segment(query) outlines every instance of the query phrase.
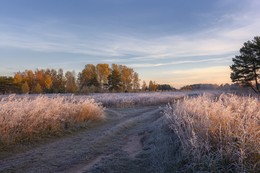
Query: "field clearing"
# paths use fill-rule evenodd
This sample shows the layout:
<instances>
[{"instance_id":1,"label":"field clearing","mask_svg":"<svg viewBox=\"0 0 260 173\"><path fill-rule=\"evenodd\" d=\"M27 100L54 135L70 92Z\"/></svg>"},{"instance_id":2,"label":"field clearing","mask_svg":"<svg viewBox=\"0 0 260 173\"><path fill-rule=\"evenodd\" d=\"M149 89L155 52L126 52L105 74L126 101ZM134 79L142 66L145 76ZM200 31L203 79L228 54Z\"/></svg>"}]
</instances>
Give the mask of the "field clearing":
<instances>
[{"instance_id":1,"label":"field clearing","mask_svg":"<svg viewBox=\"0 0 260 173\"><path fill-rule=\"evenodd\" d=\"M59 137L28 148L13 150L18 152L0 151L0 172L83 172L99 173L104 172L120 173L125 172L152 172L156 173L187 172L259 172L260 120L259 99L255 97L247 97L228 94L222 94L218 91L209 92L205 91L195 92L129 93L112 93L84 95L20 95L0 96L1 111L6 115L16 113L17 116L8 116L15 118L16 124L25 126L14 126L9 122L9 132L14 135L2 140L9 141L3 145L14 144L19 146L23 140L33 141L49 135L54 136L60 133ZM64 132L79 129L83 130L63 136ZM24 127L30 135L25 135L21 133ZM5 122L9 118L3 116L1 121ZM48 114L49 118L43 117ZM37 126L32 124L38 122ZM65 116L66 121L62 121Z\"/></svg>"},{"instance_id":2,"label":"field clearing","mask_svg":"<svg viewBox=\"0 0 260 173\"><path fill-rule=\"evenodd\" d=\"M0 147L31 141L36 141L47 136L51 136L60 135L67 131L76 130L87 125L92 121L101 120L105 118L104 111L104 107L112 107L123 108L141 106L163 105L173 101L174 100L188 96L198 95L198 92L159 92L157 93L109 93L85 95L70 95L66 94L56 95L51 94L41 95L1 95L0 98Z\"/></svg>"},{"instance_id":3,"label":"field clearing","mask_svg":"<svg viewBox=\"0 0 260 173\"><path fill-rule=\"evenodd\" d=\"M43 94L43 96L45 96L49 98L54 98L58 96L61 96L69 100L72 96L74 100L94 99L96 103L100 103L105 107L122 108L126 107L143 106L150 106L155 105L166 104L173 101L174 100L183 98L189 96L195 96L200 95L204 93L215 95L219 95L219 94L224 92L222 91L217 91L219 90L211 91L205 91L201 90L201 91L171 92L152 92L130 93L93 93L85 95L63 94ZM26 95L28 94L24 94L20 95L15 95L15 98L22 98L26 97L31 99L35 99L40 95L36 94L34 94ZM9 95L0 95L0 100L4 98L9 97Z\"/></svg>"},{"instance_id":4,"label":"field clearing","mask_svg":"<svg viewBox=\"0 0 260 173\"><path fill-rule=\"evenodd\" d=\"M204 95L193 98L187 98L173 105L169 104L164 110L164 114L171 122L170 127L178 137L183 150L182 157L186 164L182 168L184 172L210 171L217 172L260 172L260 103L258 99L253 97L245 97L223 94L218 97L211 97L207 95Z\"/></svg>"}]
</instances>

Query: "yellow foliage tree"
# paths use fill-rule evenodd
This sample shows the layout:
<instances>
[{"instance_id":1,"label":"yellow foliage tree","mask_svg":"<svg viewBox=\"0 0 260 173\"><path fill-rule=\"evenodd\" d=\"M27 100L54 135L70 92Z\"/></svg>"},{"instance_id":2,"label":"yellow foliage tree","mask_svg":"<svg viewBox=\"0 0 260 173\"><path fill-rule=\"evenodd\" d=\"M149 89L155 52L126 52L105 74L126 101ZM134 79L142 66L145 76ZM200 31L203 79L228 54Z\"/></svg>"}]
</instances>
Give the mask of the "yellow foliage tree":
<instances>
[{"instance_id":1,"label":"yellow foliage tree","mask_svg":"<svg viewBox=\"0 0 260 173\"><path fill-rule=\"evenodd\" d=\"M22 82L23 78L21 74L22 73L16 73L14 76L14 84L20 84Z\"/></svg>"},{"instance_id":2,"label":"yellow foliage tree","mask_svg":"<svg viewBox=\"0 0 260 173\"><path fill-rule=\"evenodd\" d=\"M30 89L30 88L27 82L26 82L22 84L21 89L23 94L25 94L29 93Z\"/></svg>"},{"instance_id":3,"label":"yellow foliage tree","mask_svg":"<svg viewBox=\"0 0 260 173\"><path fill-rule=\"evenodd\" d=\"M47 89L50 89L52 85L52 80L50 75L46 75L45 78L45 85Z\"/></svg>"},{"instance_id":4,"label":"yellow foliage tree","mask_svg":"<svg viewBox=\"0 0 260 173\"><path fill-rule=\"evenodd\" d=\"M107 83L108 81L107 79L110 73L109 66L108 64L97 64L96 68L97 70L97 74L98 82L100 83L101 87L102 88L103 88L103 84Z\"/></svg>"},{"instance_id":5,"label":"yellow foliage tree","mask_svg":"<svg viewBox=\"0 0 260 173\"><path fill-rule=\"evenodd\" d=\"M43 93L42 92L42 88L40 84L38 82L37 85L35 87L33 92L39 94Z\"/></svg>"}]
</instances>

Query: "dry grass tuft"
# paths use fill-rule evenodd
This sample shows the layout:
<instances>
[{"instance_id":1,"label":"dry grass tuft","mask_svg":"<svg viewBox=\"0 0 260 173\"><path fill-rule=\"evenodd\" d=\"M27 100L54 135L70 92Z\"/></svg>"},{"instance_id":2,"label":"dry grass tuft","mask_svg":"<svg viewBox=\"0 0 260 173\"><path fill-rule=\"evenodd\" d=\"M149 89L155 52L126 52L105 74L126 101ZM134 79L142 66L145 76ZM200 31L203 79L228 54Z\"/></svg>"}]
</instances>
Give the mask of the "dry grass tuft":
<instances>
[{"instance_id":1,"label":"dry grass tuft","mask_svg":"<svg viewBox=\"0 0 260 173\"><path fill-rule=\"evenodd\" d=\"M20 143L24 141L29 141L34 140L43 136L50 135L55 135L60 134L65 131L75 128L83 126L87 121L92 120L100 120L104 118L104 112L103 107L92 99L76 99L72 96L70 97L66 97L58 96L50 98L46 96L37 96L36 98L32 98L29 96L20 98L14 95L11 95L8 97L0 99L0 145L5 146L9 144L13 144Z\"/></svg>"},{"instance_id":2,"label":"dry grass tuft","mask_svg":"<svg viewBox=\"0 0 260 173\"><path fill-rule=\"evenodd\" d=\"M171 127L180 140L183 149L182 156L185 161L185 167L182 171L195 172L199 171L220 172L260 172L260 103L257 98L249 97L241 97L234 95L227 95L223 94L219 97L214 99L205 95L194 98L187 98L182 101L177 102L175 105L169 105L165 108L164 113L171 123Z\"/></svg>"}]
</instances>

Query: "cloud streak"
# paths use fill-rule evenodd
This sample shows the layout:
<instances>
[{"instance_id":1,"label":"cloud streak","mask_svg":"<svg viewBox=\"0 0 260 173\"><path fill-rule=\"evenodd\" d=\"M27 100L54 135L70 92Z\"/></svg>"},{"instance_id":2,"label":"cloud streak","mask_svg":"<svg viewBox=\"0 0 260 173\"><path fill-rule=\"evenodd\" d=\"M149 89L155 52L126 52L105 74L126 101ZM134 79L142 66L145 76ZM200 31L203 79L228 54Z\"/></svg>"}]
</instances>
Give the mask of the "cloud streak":
<instances>
[{"instance_id":1,"label":"cloud streak","mask_svg":"<svg viewBox=\"0 0 260 173\"><path fill-rule=\"evenodd\" d=\"M233 52L237 50L245 40L249 39L258 34L258 28L260 28L260 22L257 18L251 19L247 15L243 15L230 17L235 26L239 17L240 22L245 24L234 28L228 25L222 28L216 27L196 33L187 34L183 36L173 35L147 39L137 38L130 35L123 35L107 33L98 33L96 37L92 38L88 38L88 36L81 38L80 34L64 31L60 28L60 34L49 26L49 22L45 25L41 24L41 28L49 28L47 31L43 30L38 27L32 27L28 30L24 29L25 27L20 27L19 32L12 32L4 30L0 31L1 47L12 47L26 49L30 49L34 51L47 52L63 52L99 56L124 58L129 54L134 56L128 58L135 60L150 60L180 57L185 56L202 56L216 54L223 54Z\"/></svg>"},{"instance_id":2,"label":"cloud streak","mask_svg":"<svg viewBox=\"0 0 260 173\"><path fill-rule=\"evenodd\" d=\"M41 23L41 28L50 28L46 31L41 29L38 27L32 27L24 32L23 33L24 27L20 27L19 32L0 31L1 47L10 47L26 49L43 52L63 52L88 55L110 57L118 57L122 59L125 57L129 58L134 61L135 60L146 61L161 59L173 58L185 56L203 56L215 54L225 54L239 50L238 49L245 40L249 39L258 34L258 28L260 28L260 20L256 19L251 19L245 14L240 16L230 17L235 26L239 17L240 22L245 24L234 28L228 25L222 28L216 27L196 33L187 34L183 36L173 35L147 39L137 38L133 36L107 33L98 33L95 38L91 38L85 37L81 38L80 34L64 31L60 28L61 35L56 32L58 31L52 29L47 22L46 26Z\"/></svg>"},{"instance_id":3,"label":"cloud streak","mask_svg":"<svg viewBox=\"0 0 260 173\"><path fill-rule=\"evenodd\" d=\"M151 64L130 64L130 66L138 68L151 67L157 67L162 66L173 65L190 64L198 63L209 62L220 62L218 61L225 62L230 62L230 59L229 61L226 57L224 58L214 58L210 59L194 60L178 61L174 61L165 63Z\"/></svg>"},{"instance_id":4,"label":"cloud streak","mask_svg":"<svg viewBox=\"0 0 260 173\"><path fill-rule=\"evenodd\" d=\"M60 63L50 63L54 66L68 67L70 65L81 67L79 64L88 62L95 63L118 63L125 64L138 70L144 73L139 75L145 79L151 78L162 82L170 82L166 78L162 81L161 77L149 75L151 68L156 69L157 73L164 74L169 78L173 78L167 74L171 74L182 83L184 77L187 83L196 81L207 82L219 80L220 82L222 76L223 81L229 81L228 76L230 72L227 70L232 58L237 54L239 49L245 41L249 40L259 34L260 22L260 16L259 9L260 3L256 0L248 1L247 6L244 10L235 11L227 11L218 15L211 14L210 21L205 21L205 25L209 25L199 30L192 30L193 25L190 32L178 34L173 31L166 34L162 31L151 35L141 32L137 33L127 27L121 32L100 28L100 24L96 26L89 26L85 24L81 24L69 23L61 19L50 18L40 22L23 22L5 19L0 18L0 21L6 21L0 23L0 48L5 49L16 50L20 49L40 53L55 53L72 54L71 59ZM230 1L221 3L237 3L232 0ZM193 14L200 15L206 19L206 14ZM170 66L173 66L177 70L171 71ZM178 71L181 66L184 70ZM194 76L190 79L189 75ZM76 57L81 57L76 60ZM182 78L177 77L182 75ZM78 62L73 63L74 60ZM190 68L192 66L197 68ZM79 69L74 70L79 71Z\"/></svg>"}]
</instances>

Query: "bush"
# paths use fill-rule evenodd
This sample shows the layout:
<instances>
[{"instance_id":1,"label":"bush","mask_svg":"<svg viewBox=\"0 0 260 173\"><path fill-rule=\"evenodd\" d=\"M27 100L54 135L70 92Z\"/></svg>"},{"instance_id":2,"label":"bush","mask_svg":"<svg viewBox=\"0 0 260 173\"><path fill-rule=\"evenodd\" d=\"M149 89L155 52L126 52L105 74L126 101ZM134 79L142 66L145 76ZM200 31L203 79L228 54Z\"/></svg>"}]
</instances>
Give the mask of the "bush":
<instances>
[{"instance_id":1,"label":"bush","mask_svg":"<svg viewBox=\"0 0 260 173\"><path fill-rule=\"evenodd\" d=\"M14 95L11 95L8 97L0 99L0 146L5 145L19 143L25 141L30 141L43 136L47 135L51 135L60 134L65 131L71 129L84 125L87 121L92 120L99 120L104 118L103 107L92 99L76 99L72 96L73 97L66 97L58 96L50 98L42 95L34 97L28 96L22 97L18 97Z\"/></svg>"},{"instance_id":2,"label":"bush","mask_svg":"<svg viewBox=\"0 0 260 173\"><path fill-rule=\"evenodd\" d=\"M168 104L164 111L165 116L170 120L170 126L179 139L183 149L182 154L185 164L183 171L185 172L190 171L195 172L199 171L222 172L260 172L260 103L257 98L247 97L241 97L234 95L227 95L223 94L214 99L205 95L194 98L186 98L182 101L179 101L173 105Z\"/></svg>"}]
</instances>

